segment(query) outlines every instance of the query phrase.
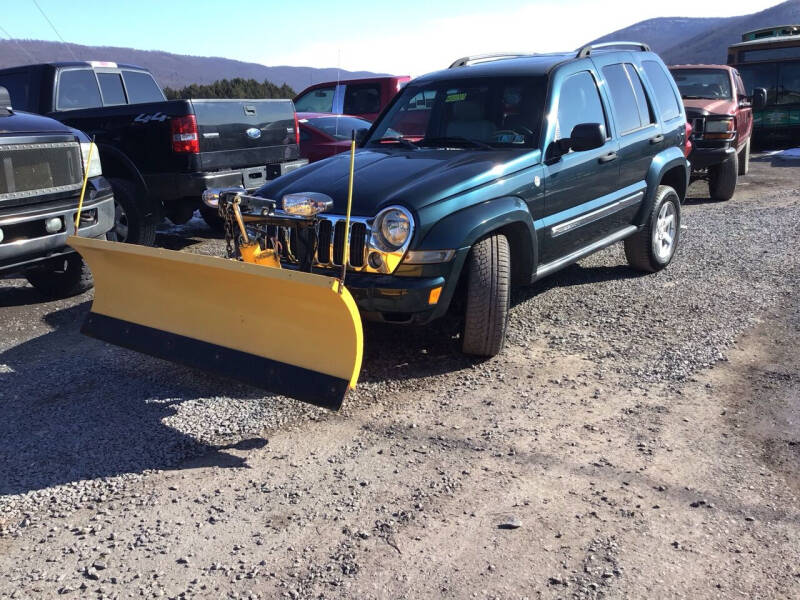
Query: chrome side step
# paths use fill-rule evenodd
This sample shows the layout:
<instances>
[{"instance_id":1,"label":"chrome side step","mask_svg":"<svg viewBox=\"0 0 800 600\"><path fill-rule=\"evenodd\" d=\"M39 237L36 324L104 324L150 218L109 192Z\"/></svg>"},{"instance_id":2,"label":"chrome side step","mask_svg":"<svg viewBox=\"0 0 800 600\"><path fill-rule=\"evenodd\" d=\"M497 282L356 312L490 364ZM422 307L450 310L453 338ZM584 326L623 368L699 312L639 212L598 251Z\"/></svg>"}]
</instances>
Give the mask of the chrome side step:
<instances>
[{"instance_id":1,"label":"chrome side step","mask_svg":"<svg viewBox=\"0 0 800 600\"><path fill-rule=\"evenodd\" d=\"M532 281L535 281L543 277L561 269L601 249L624 239L637 231L637 226L631 225L585 247L575 251L563 257L538 267Z\"/></svg>"}]
</instances>

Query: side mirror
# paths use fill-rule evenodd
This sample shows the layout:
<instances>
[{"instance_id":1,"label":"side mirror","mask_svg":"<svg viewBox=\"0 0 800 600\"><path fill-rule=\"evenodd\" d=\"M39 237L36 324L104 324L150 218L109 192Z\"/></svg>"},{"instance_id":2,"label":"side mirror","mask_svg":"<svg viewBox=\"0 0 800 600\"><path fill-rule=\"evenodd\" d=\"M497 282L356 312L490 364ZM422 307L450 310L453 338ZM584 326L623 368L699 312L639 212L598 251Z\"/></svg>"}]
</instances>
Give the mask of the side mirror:
<instances>
[{"instance_id":1,"label":"side mirror","mask_svg":"<svg viewBox=\"0 0 800 600\"><path fill-rule=\"evenodd\" d=\"M355 138L357 146L361 147L366 140L369 129L367 128L362 128L355 131Z\"/></svg>"},{"instance_id":2,"label":"side mirror","mask_svg":"<svg viewBox=\"0 0 800 600\"><path fill-rule=\"evenodd\" d=\"M606 135L605 126L599 123L583 123L575 126L572 131L570 137L570 148L576 152L591 150L601 147L606 143Z\"/></svg>"},{"instance_id":3,"label":"side mirror","mask_svg":"<svg viewBox=\"0 0 800 600\"><path fill-rule=\"evenodd\" d=\"M10 95L6 87L0 86L0 111L11 113L12 109Z\"/></svg>"},{"instance_id":4,"label":"side mirror","mask_svg":"<svg viewBox=\"0 0 800 600\"><path fill-rule=\"evenodd\" d=\"M767 92L765 88L754 88L752 96L752 104L754 110L762 110L766 106L767 100Z\"/></svg>"}]
</instances>

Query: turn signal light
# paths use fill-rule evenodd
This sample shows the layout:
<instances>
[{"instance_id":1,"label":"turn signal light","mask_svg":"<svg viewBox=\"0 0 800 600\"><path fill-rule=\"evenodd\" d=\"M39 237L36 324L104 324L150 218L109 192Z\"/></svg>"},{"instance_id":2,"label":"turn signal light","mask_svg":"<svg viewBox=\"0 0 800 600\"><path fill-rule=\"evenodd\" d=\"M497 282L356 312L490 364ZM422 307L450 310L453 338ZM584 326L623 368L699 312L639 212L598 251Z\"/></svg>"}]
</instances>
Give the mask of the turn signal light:
<instances>
[{"instance_id":1,"label":"turn signal light","mask_svg":"<svg viewBox=\"0 0 800 600\"><path fill-rule=\"evenodd\" d=\"M173 117L171 121L172 145L173 152L178 153L199 153L199 138L195 114L178 117Z\"/></svg>"}]
</instances>

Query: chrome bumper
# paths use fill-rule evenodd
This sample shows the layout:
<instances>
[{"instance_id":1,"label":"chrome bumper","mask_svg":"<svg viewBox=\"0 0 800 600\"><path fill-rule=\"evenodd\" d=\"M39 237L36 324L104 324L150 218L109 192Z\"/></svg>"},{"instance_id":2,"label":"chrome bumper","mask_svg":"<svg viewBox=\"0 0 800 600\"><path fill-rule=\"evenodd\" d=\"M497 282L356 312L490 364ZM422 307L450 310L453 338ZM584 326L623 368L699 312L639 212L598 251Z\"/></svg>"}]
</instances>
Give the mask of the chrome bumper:
<instances>
[{"instance_id":1,"label":"chrome bumper","mask_svg":"<svg viewBox=\"0 0 800 600\"><path fill-rule=\"evenodd\" d=\"M0 271L10 271L52 256L71 251L66 244L67 238L75 233L75 218L77 206L71 205L67 207L43 207L39 210L27 210L21 214L0 216L0 230L3 230L4 241L0 242ZM81 237L100 237L113 228L115 215L113 196L110 195L100 200L84 205L82 212L82 221L78 232ZM63 225L62 230L51 234L46 232L44 224L46 220L57 217L62 219Z\"/></svg>"}]
</instances>

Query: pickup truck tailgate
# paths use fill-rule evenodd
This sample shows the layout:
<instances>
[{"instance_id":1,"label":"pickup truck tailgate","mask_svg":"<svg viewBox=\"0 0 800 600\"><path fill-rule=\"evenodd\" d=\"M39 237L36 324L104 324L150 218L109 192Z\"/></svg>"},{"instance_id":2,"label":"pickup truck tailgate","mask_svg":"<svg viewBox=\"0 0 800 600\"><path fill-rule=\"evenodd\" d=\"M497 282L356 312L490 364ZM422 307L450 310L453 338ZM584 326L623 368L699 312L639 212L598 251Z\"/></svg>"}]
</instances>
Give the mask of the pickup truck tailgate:
<instances>
[{"instance_id":1,"label":"pickup truck tailgate","mask_svg":"<svg viewBox=\"0 0 800 600\"><path fill-rule=\"evenodd\" d=\"M255 166L294 159L300 155L296 142L294 105L290 100L271 100L190 100L197 122L199 137L201 169L208 171Z\"/></svg>"}]
</instances>

